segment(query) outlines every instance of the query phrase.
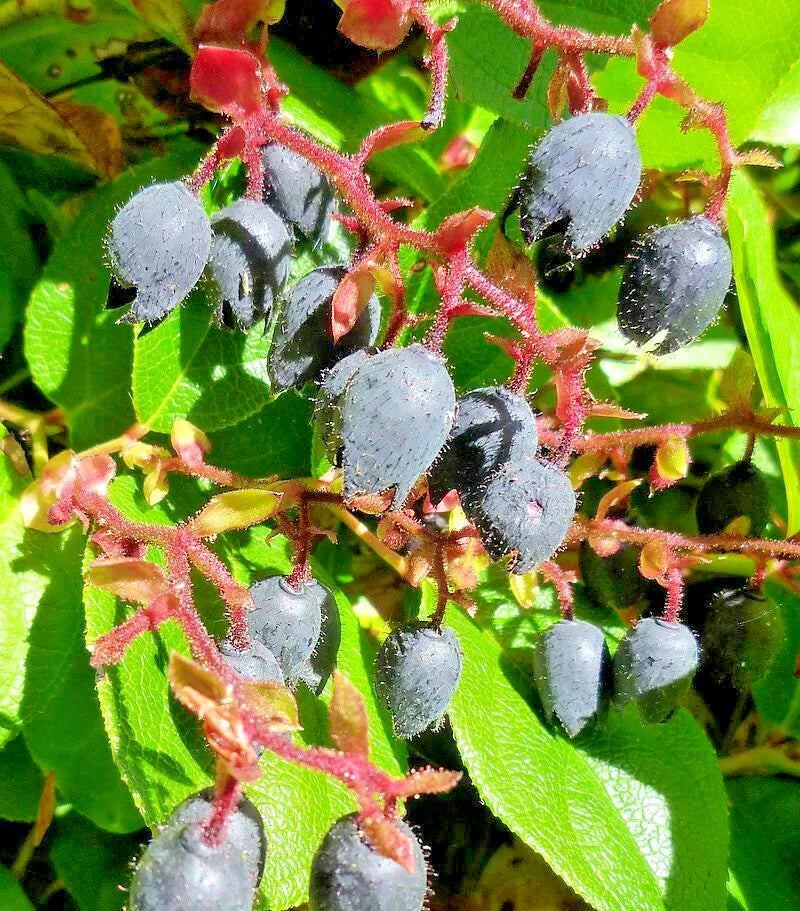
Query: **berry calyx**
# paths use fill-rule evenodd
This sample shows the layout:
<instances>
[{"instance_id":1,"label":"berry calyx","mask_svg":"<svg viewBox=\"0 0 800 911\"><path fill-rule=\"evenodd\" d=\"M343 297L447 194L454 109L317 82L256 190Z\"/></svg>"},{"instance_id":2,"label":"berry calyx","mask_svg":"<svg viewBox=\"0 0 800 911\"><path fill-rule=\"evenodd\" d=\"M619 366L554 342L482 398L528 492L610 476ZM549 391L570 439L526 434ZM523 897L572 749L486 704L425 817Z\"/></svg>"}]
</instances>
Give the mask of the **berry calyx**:
<instances>
[{"instance_id":1,"label":"berry calyx","mask_svg":"<svg viewBox=\"0 0 800 911\"><path fill-rule=\"evenodd\" d=\"M462 659L460 644L453 631L447 628L438 631L425 623L412 623L396 629L386 638L375 658L375 683L377 693L382 703L391 711L395 733L402 738L412 738L434 725L442 718L457 687L461 675Z\"/></svg>"}]
</instances>

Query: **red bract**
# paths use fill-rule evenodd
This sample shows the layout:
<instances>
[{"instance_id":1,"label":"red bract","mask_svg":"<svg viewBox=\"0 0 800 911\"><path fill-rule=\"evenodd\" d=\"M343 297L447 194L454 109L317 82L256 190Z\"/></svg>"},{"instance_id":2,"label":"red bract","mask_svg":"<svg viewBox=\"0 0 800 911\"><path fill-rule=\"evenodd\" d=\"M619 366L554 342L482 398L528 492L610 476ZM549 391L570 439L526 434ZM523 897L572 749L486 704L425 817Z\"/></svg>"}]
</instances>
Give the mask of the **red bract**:
<instances>
[{"instance_id":1,"label":"red bract","mask_svg":"<svg viewBox=\"0 0 800 911\"><path fill-rule=\"evenodd\" d=\"M259 60L249 51L201 44L192 66L190 80L190 91L192 99L212 111L223 114L233 119L240 119L257 112L264 103L264 91Z\"/></svg>"},{"instance_id":2,"label":"red bract","mask_svg":"<svg viewBox=\"0 0 800 911\"><path fill-rule=\"evenodd\" d=\"M194 38L200 42L211 42L229 44L247 41L256 27L261 23L268 24L280 21L285 9L285 0L217 0L205 5L202 10L194 29Z\"/></svg>"},{"instance_id":3,"label":"red bract","mask_svg":"<svg viewBox=\"0 0 800 911\"><path fill-rule=\"evenodd\" d=\"M344 10L338 26L340 31L356 44L375 50L389 50L399 45L405 36L412 22L411 0L337 0L337 4Z\"/></svg>"}]
</instances>

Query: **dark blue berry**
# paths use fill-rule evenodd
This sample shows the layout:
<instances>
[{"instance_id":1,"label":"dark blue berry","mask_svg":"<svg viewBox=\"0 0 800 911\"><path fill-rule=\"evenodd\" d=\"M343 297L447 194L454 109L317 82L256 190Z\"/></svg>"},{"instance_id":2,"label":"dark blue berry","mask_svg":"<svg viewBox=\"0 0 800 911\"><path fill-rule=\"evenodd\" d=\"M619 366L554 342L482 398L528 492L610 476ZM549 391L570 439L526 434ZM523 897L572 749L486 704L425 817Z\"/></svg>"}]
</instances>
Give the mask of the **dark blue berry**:
<instances>
[{"instance_id":1,"label":"dark blue berry","mask_svg":"<svg viewBox=\"0 0 800 911\"><path fill-rule=\"evenodd\" d=\"M270 207L248 199L240 199L216 214L212 219L213 235L207 271L211 298L215 308L218 321L222 324L229 324L232 317L241 328L247 330L258 320L270 316L274 303L281 295L288 278L291 259L291 240L285 225Z\"/></svg>"},{"instance_id":2,"label":"dark blue berry","mask_svg":"<svg viewBox=\"0 0 800 911\"><path fill-rule=\"evenodd\" d=\"M181 182L154 184L139 191L121 209L111 223L108 246L113 274L119 285L137 290L126 320L151 322L162 318L184 300L199 279L207 262L211 241L211 225L202 204Z\"/></svg>"},{"instance_id":3,"label":"dark blue berry","mask_svg":"<svg viewBox=\"0 0 800 911\"><path fill-rule=\"evenodd\" d=\"M702 670L718 683L731 686L738 690L747 690L767 672L777 652L783 644L785 632L781 613L774 601L754 589L742 587L729 587L715 593L704 606L705 620L702 631Z\"/></svg>"},{"instance_id":4,"label":"dark blue berry","mask_svg":"<svg viewBox=\"0 0 800 911\"><path fill-rule=\"evenodd\" d=\"M696 503L696 515L699 531L703 534L715 534L724 531L731 522L738 519L745 519L747 524L738 531L745 536L759 537L763 535L770 517L770 494L766 477L751 462L740 462L709 478L701 490Z\"/></svg>"},{"instance_id":5,"label":"dark blue berry","mask_svg":"<svg viewBox=\"0 0 800 911\"><path fill-rule=\"evenodd\" d=\"M520 574L526 573L551 557L562 544L575 513L576 499L568 476L553 465L531 458L523 458L509 463L489 478L484 488L464 493L461 499L466 513L475 523L487 551L494 560L514 553L510 571Z\"/></svg>"},{"instance_id":6,"label":"dark blue berry","mask_svg":"<svg viewBox=\"0 0 800 911\"><path fill-rule=\"evenodd\" d=\"M641 156L633 129L623 117L596 112L575 116L552 128L533 149L520 184L519 193L521 230L528 244L543 236L548 229L563 230L572 253L581 253L599 242L623 216L630 205L641 179Z\"/></svg>"},{"instance_id":7,"label":"dark blue berry","mask_svg":"<svg viewBox=\"0 0 800 911\"><path fill-rule=\"evenodd\" d=\"M226 820L223 836L223 844L228 845L231 851L241 852L247 862L252 888L257 888L263 874L266 859L267 841L262 818L254 804L247 797L241 796L236 810ZM186 799L173 811L168 824L205 824L211 817L213 811L214 789L207 789Z\"/></svg>"},{"instance_id":8,"label":"dark blue berry","mask_svg":"<svg viewBox=\"0 0 800 911\"><path fill-rule=\"evenodd\" d=\"M309 892L309 911L422 911L427 887L427 868L422 850L413 832L404 822L398 820L397 827L412 840L415 868L410 872L393 860L378 853L362 836L355 816L347 816L337 821L327 833L316 853L312 863Z\"/></svg>"},{"instance_id":9,"label":"dark blue berry","mask_svg":"<svg viewBox=\"0 0 800 911\"><path fill-rule=\"evenodd\" d=\"M185 911L223 911L251 911L253 900L252 870L240 846L226 839L218 846L210 846L204 841L202 823L180 823L170 821L151 841L137 865L130 888L130 911L165 911L170 908Z\"/></svg>"},{"instance_id":10,"label":"dark blue berry","mask_svg":"<svg viewBox=\"0 0 800 911\"><path fill-rule=\"evenodd\" d=\"M219 643L219 650L226 659L229 665L242 677L248 680L284 683L283 674L276 658L267 646L259 638L251 637L249 644L244 650L235 649L229 640L224 640Z\"/></svg>"},{"instance_id":11,"label":"dark blue berry","mask_svg":"<svg viewBox=\"0 0 800 911\"><path fill-rule=\"evenodd\" d=\"M614 675L615 697L619 705L636 702L645 721L659 722L667 719L687 695L699 663L698 643L692 631L686 625L657 618L644 618L637 623L620 642L614 660Z\"/></svg>"},{"instance_id":12,"label":"dark blue berry","mask_svg":"<svg viewBox=\"0 0 800 911\"><path fill-rule=\"evenodd\" d=\"M326 241L335 204L330 184L326 176L302 156L279 145L272 143L264 147L263 156L265 179L264 201L271 205L285 221L292 224L307 237Z\"/></svg>"},{"instance_id":13,"label":"dark blue berry","mask_svg":"<svg viewBox=\"0 0 800 911\"><path fill-rule=\"evenodd\" d=\"M321 608L322 613L320 634L312 654L303 665L299 674L299 678L316 696L321 694L335 666L341 639L341 621L337 605L334 596L330 594L322 603Z\"/></svg>"},{"instance_id":14,"label":"dark blue berry","mask_svg":"<svg viewBox=\"0 0 800 911\"><path fill-rule=\"evenodd\" d=\"M343 452L344 493L347 500L360 494L374 494L394 489L393 506L399 509L416 482L429 468L441 450L453 423L456 393L443 361L418 344L407 348L382 351L362 363L348 381L341 397L341 437Z\"/></svg>"},{"instance_id":15,"label":"dark blue berry","mask_svg":"<svg viewBox=\"0 0 800 911\"><path fill-rule=\"evenodd\" d=\"M411 738L434 725L442 718L457 687L461 675L462 659L459 642L452 630L445 628L440 631L422 623L412 623L394 630L385 640L375 658L375 683L378 696L392 714L395 733L400 737Z\"/></svg>"},{"instance_id":16,"label":"dark blue berry","mask_svg":"<svg viewBox=\"0 0 800 911\"><path fill-rule=\"evenodd\" d=\"M732 274L732 260L730 250L717 225L700 215L656 230L644 239L627 267L622 280L617 313L620 330L626 338L642 345L658 337L658 344L654 349L654 354L667 354L687 345L715 321L731 282Z\"/></svg>"},{"instance_id":17,"label":"dark blue berry","mask_svg":"<svg viewBox=\"0 0 800 911\"><path fill-rule=\"evenodd\" d=\"M268 362L268 367L273 387L280 391L318 379L323 371L354 350L372 345L377 340L382 314L377 295L371 297L353 329L335 345L331 333L331 305L334 294L346 271L343 266L317 268L295 284L287 294L276 322Z\"/></svg>"},{"instance_id":18,"label":"dark blue berry","mask_svg":"<svg viewBox=\"0 0 800 911\"><path fill-rule=\"evenodd\" d=\"M284 577L273 577L254 584L250 590L255 607L248 615L248 626L252 637L259 640L274 654L287 685L294 685L318 642L321 630L323 605L333 600L329 590L314 580L301 584L299 589L292 588Z\"/></svg>"},{"instance_id":19,"label":"dark blue berry","mask_svg":"<svg viewBox=\"0 0 800 911\"><path fill-rule=\"evenodd\" d=\"M457 401L456 420L444 449L429 473L429 487L433 501L438 502L451 490L473 489L484 483L487 478L510 461L535 455L538 440L535 417L526 399L509 391L503 387L490 387L469 392Z\"/></svg>"},{"instance_id":20,"label":"dark blue berry","mask_svg":"<svg viewBox=\"0 0 800 911\"><path fill-rule=\"evenodd\" d=\"M533 660L535 682L546 714L550 720L557 720L571 739L577 736L600 714L605 702L607 677L610 667L610 657L602 630L590 623L578 620L561 620L540 634L536 643Z\"/></svg>"},{"instance_id":21,"label":"dark blue berry","mask_svg":"<svg viewBox=\"0 0 800 911\"><path fill-rule=\"evenodd\" d=\"M360 366L374 353L363 349L359 349L345 357L322 375L315 405L315 423L332 464L340 466L342 442L341 435L342 424L340 402L341 397L347 384Z\"/></svg>"}]
</instances>

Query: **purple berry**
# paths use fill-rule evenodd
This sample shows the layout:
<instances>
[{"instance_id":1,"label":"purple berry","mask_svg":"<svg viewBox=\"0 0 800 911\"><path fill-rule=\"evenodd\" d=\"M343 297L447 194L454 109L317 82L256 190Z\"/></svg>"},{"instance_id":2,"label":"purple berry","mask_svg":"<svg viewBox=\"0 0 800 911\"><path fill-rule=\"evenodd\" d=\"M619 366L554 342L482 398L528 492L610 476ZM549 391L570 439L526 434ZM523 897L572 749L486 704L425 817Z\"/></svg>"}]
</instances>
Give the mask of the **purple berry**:
<instances>
[{"instance_id":1,"label":"purple berry","mask_svg":"<svg viewBox=\"0 0 800 911\"><path fill-rule=\"evenodd\" d=\"M316 696L321 694L335 666L341 639L341 620L336 602L332 595L323 601L321 608L322 615L321 622L321 631L312 655L307 659L299 673L299 678Z\"/></svg>"},{"instance_id":2,"label":"purple berry","mask_svg":"<svg viewBox=\"0 0 800 911\"><path fill-rule=\"evenodd\" d=\"M253 803L246 797L242 795L236 810L226 820L222 844L229 845L231 850L238 850L245 857L248 867L252 889L257 888L263 874L266 859L267 843L262 817ZM205 824L211 817L213 811L214 789L207 789L184 800L172 813L168 825L181 824Z\"/></svg>"},{"instance_id":3,"label":"purple berry","mask_svg":"<svg viewBox=\"0 0 800 911\"><path fill-rule=\"evenodd\" d=\"M696 517L700 534L715 534L724 531L733 520L746 521L746 529L739 532L754 537L763 536L770 518L770 493L767 477L750 462L739 462L708 478L699 494L696 505Z\"/></svg>"},{"instance_id":4,"label":"purple berry","mask_svg":"<svg viewBox=\"0 0 800 911\"><path fill-rule=\"evenodd\" d=\"M438 502L451 490L474 489L509 461L535 455L538 440L535 417L526 399L509 391L503 387L491 387L472 391L458 400L455 423L442 453L429 473L429 487L433 501Z\"/></svg>"},{"instance_id":5,"label":"purple berry","mask_svg":"<svg viewBox=\"0 0 800 911\"><path fill-rule=\"evenodd\" d=\"M571 739L575 737L600 714L605 702L606 680L610 665L610 657L602 630L590 623L578 620L561 620L540 634L537 640L533 657L534 675L538 691L546 714L550 720L557 720Z\"/></svg>"},{"instance_id":6,"label":"purple berry","mask_svg":"<svg viewBox=\"0 0 800 911\"><path fill-rule=\"evenodd\" d=\"M223 908L227 911L251 911L253 900L252 868L240 846L227 838L218 846L210 846L203 840L202 823L181 823L170 821L153 839L138 862L131 885L129 899L131 911L164 911L169 908L184 911L206 911Z\"/></svg>"},{"instance_id":7,"label":"purple berry","mask_svg":"<svg viewBox=\"0 0 800 911\"><path fill-rule=\"evenodd\" d=\"M453 423L456 393L443 361L417 344L407 348L382 351L361 364L346 384L341 400L341 435L343 451L344 491L346 500L361 494L375 494L394 488L393 506L399 509L416 481L427 471L441 450Z\"/></svg>"},{"instance_id":8,"label":"purple berry","mask_svg":"<svg viewBox=\"0 0 800 911\"><path fill-rule=\"evenodd\" d=\"M732 280L732 260L730 250L717 225L701 215L654 231L643 240L628 266L622 280L617 313L620 330L626 338L641 345L659 337L654 354L667 354L683 347L696 338L716 319Z\"/></svg>"},{"instance_id":9,"label":"purple berry","mask_svg":"<svg viewBox=\"0 0 800 911\"><path fill-rule=\"evenodd\" d=\"M485 487L462 494L462 505L477 527L485 548L494 560L515 553L510 569L513 573L524 574L551 557L562 544L575 513L576 499L568 475L552 465L530 457L508 463L488 479Z\"/></svg>"},{"instance_id":10,"label":"purple berry","mask_svg":"<svg viewBox=\"0 0 800 911\"><path fill-rule=\"evenodd\" d=\"M202 204L181 182L156 183L139 191L126 203L111 222L108 247L114 279L126 288L135 288L135 298L125 320L151 322L162 318L184 300L200 278L208 258L211 241L211 225Z\"/></svg>"},{"instance_id":11,"label":"purple berry","mask_svg":"<svg viewBox=\"0 0 800 911\"><path fill-rule=\"evenodd\" d=\"M273 207L283 220L293 225L306 236L324 241L327 237L335 202L329 181L316 167L300 155L277 144L271 143L263 148L263 161L265 176L264 201Z\"/></svg>"},{"instance_id":12,"label":"purple berry","mask_svg":"<svg viewBox=\"0 0 800 911\"><path fill-rule=\"evenodd\" d=\"M212 219L213 235L207 272L211 298L220 324L229 324L232 316L242 329L247 330L259 319L270 316L274 304L281 294L288 278L291 259L291 241L285 225L270 207L248 199L240 199L216 214Z\"/></svg>"},{"instance_id":13,"label":"purple berry","mask_svg":"<svg viewBox=\"0 0 800 911\"><path fill-rule=\"evenodd\" d=\"M411 873L395 861L380 854L368 843L359 831L355 815L341 818L329 830L317 851L312 863L309 893L309 911L422 911L427 887L427 870L423 852L412 830L403 822L398 820L397 827L412 840L415 867Z\"/></svg>"},{"instance_id":14,"label":"purple berry","mask_svg":"<svg viewBox=\"0 0 800 911\"><path fill-rule=\"evenodd\" d=\"M619 705L636 702L645 721L658 722L666 720L688 693L699 662L699 647L693 632L686 625L657 618L646 618L639 621L620 642L614 661L614 675L615 697Z\"/></svg>"},{"instance_id":15,"label":"purple berry","mask_svg":"<svg viewBox=\"0 0 800 911\"><path fill-rule=\"evenodd\" d=\"M287 294L276 323L268 361L268 367L273 387L282 391L294 386L300 387L306 382L318 379L322 372L353 351L374 344L380 328L381 310L376 294L371 297L353 329L335 345L331 336L331 305L334 294L346 271L342 266L316 268L295 284Z\"/></svg>"},{"instance_id":16,"label":"purple berry","mask_svg":"<svg viewBox=\"0 0 800 911\"><path fill-rule=\"evenodd\" d=\"M229 665L243 678L256 681L284 683L283 674L276 658L265 644L259 638L251 637L249 645L243 650L235 649L228 639L221 641L218 647L220 652L226 659Z\"/></svg>"},{"instance_id":17,"label":"purple berry","mask_svg":"<svg viewBox=\"0 0 800 911\"><path fill-rule=\"evenodd\" d=\"M398 737L412 738L435 724L442 718L457 687L461 674L462 658L460 645L453 631L447 628L437 630L424 623L412 623L394 630L385 640L375 658L375 684L379 698L392 713L394 730Z\"/></svg>"},{"instance_id":18,"label":"purple berry","mask_svg":"<svg viewBox=\"0 0 800 911\"><path fill-rule=\"evenodd\" d=\"M248 615L248 626L252 637L264 644L276 658L287 684L294 685L317 644L320 636L323 607L333 600L329 590L314 580L303 584L299 589L292 588L284 577L273 577L254 584L250 589L255 608Z\"/></svg>"},{"instance_id":19,"label":"purple berry","mask_svg":"<svg viewBox=\"0 0 800 911\"><path fill-rule=\"evenodd\" d=\"M533 150L520 183L519 193L521 229L527 244L537 240L549 229L564 231L571 251L580 254L599 242L623 216L633 200L641 178L641 156L633 129L623 117L596 112L575 116L554 127L546 133Z\"/></svg>"},{"instance_id":20,"label":"purple berry","mask_svg":"<svg viewBox=\"0 0 800 911\"><path fill-rule=\"evenodd\" d=\"M337 363L323 374L315 404L315 421L330 458L333 464L340 465L342 441L341 436L342 425L341 412L339 405L344 390L352 377L374 352L358 349Z\"/></svg>"}]
</instances>

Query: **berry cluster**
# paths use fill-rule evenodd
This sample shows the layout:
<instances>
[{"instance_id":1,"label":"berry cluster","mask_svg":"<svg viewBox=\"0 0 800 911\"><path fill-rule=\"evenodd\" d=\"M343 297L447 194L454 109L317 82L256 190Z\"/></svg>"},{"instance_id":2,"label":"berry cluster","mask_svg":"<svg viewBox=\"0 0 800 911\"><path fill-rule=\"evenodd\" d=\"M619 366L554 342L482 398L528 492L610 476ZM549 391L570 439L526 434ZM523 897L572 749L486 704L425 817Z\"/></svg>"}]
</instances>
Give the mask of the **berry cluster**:
<instances>
[{"instance_id":1,"label":"berry cluster","mask_svg":"<svg viewBox=\"0 0 800 911\"><path fill-rule=\"evenodd\" d=\"M598 112L577 115L551 129L532 151L511 206L519 206L521 233L528 244L540 239L548 232L563 232L566 251L575 257L596 246L621 219L634 199L641 181L641 158L632 125L627 119ZM716 319L732 279L732 256L717 224L705 216L699 216L654 230L637 245L623 276L617 312L620 331L628 339L639 344L653 343L653 354L662 355L676 351L698 337Z\"/></svg>"},{"instance_id":2,"label":"berry cluster","mask_svg":"<svg viewBox=\"0 0 800 911\"><path fill-rule=\"evenodd\" d=\"M181 623L202 671L182 701L198 714L219 763L217 792L195 796L179 807L142 856L131 891L132 911L169 907L250 908L267 851L258 816L241 794L241 783L257 775L258 751L265 749L339 778L354 790L360 811L333 824L314 857L310 882L311 911L421 910L426 896L426 863L417 839L397 815L397 799L451 788L458 778L439 772L396 781L369 764L362 731L341 738L342 751L295 746L289 712L264 715L265 694L287 693L302 684L318 696L335 673L342 624L333 594L310 573L309 551L318 534L309 509L325 505L348 524L356 511L379 518L376 532L359 524L359 533L413 585L430 575L439 591L434 616L400 626L388 635L375 658L374 685L399 737L412 738L440 723L459 685L462 645L443 623L448 602L464 603L471 582L455 583L451 565L473 544L517 576L536 569L555 585L564 618L540 635L533 653L533 673L545 714L573 738L600 716L612 691L619 706L635 703L645 721L663 722L684 698L701 663L698 634L708 641L707 655L735 655L727 680L751 680L766 665L718 628L716 600L702 629L679 622L689 553L732 548L765 559L778 547L762 541L731 544L729 532L763 533L761 480L748 461L710 480L698 499L697 522L707 541L636 528L607 514L628 496L634 433L581 435L595 404L585 384L594 344L582 330L542 331L536 320L536 281L522 281L514 268L497 282L473 260L472 238L492 217L478 208L450 217L434 231L416 230L389 216L403 201L377 199L364 169L371 154L413 138L441 122L447 73L445 35L419 2L407 5L380 41L400 40L415 19L430 40L434 95L422 124L400 123L375 130L352 156L330 150L289 126L279 108L284 90L247 27L231 46L200 45L191 70L194 97L231 120L191 181L147 186L122 207L110 225L108 248L115 281L112 301L131 304L126 320L154 323L203 286L220 325L249 329L262 319L273 328L267 368L275 393L315 383L315 424L332 468L320 479L249 479L205 463L208 441L197 434L170 454L156 447L119 445L124 457L150 473L182 472L261 499L244 522L211 505L177 529L129 523L104 497L114 464L78 462L63 479L50 518L62 523L74 515L101 528L92 540L105 552L100 561L144 562L145 544L162 548L168 565L154 601L96 643L92 663L119 661L132 638L173 616ZM597 246L624 216L641 186L642 163L635 133L636 118L658 91L688 107L718 141L723 167L705 213L653 231L637 243L623 277L618 307L619 330L662 355L686 345L715 320L731 281L731 254L721 232L721 211L732 167L745 161L730 147L723 109L700 99L671 72L663 24L639 44L553 28L531 3L487 2L537 48L554 47L572 116L550 129L532 150L506 214L518 210L521 234L528 245L556 232L572 260ZM508 317L519 337L498 341L516 362L510 384L457 393L441 350L450 320L467 314ZM587 586L637 602L647 579L667 595L664 616L643 616L619 643L613 663L601 628L572 616L571 575L551 559L566 544L581 544L581 566ZM271 520L294 546L294 570L242 589L205 545L205 537ZM602 112L581 59L590 50L638 55L648 84L626 118ZM567 465L581 445L614 462L623 487L591 518L580 517ZM357 239L351 263L318 267L287 289L293 252L299 236L318 242L335 216ZM440 299L429 330L420 341L406 306L399 250L414 248L431 268ZM229 611L232 630L219 646L208 636L191 601L190 563L216 585ZM236 156L246 164L247 195L209 217L197 194L223 161ZM539 420L526 399L533 364L538 359L554 373L557 421ZM235 105L217 97L210 74L236 57L251 95ZM719 595L748 622L760 599L753 587ZM353 3L345 23L352 33L375 40ZM732 424L778 433L778 428L743 411ZM656 447L674 442L654 428ZM694 430L678 428L680 449ZM653 482L666 484L655 459ZM376 287L389 302L386 318ZM454 523L436 523L449 511Z\"/></svg>"},{"instance_id":3,"label":"berry cluster","mask_svg":"<svg viewBox=\"0 0 800 911\"><path fill-rule=\"evenodd\" d=\"M278 146L265 145L261 157L266 178L262 202L243 197L209 217L200 199L181 182L154 184L138 192L120 209L109 227L108 247L113 276L111 302L132 304L124 319L152 323L164 318L202 281L219 325L235 324L247 331L260 319L269 320L287 285L294 243L298 234L319 242L328 235L335 202L327 179L303 158ZM317 281L310 279L289 298L289 321L322 321L321 313L333 272L323 271ZM293 376L312 352L303 350L278 356L277 388L286 388L301 379L298 375L284 385L285 375ZM308 348L310 331L298 326L291 336L301 335L299 346ZM279 363L285 359L299 361L292 366Z\"/></svg>"}]
</instances>

